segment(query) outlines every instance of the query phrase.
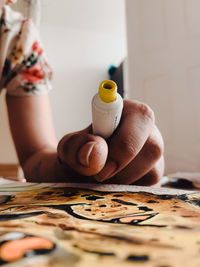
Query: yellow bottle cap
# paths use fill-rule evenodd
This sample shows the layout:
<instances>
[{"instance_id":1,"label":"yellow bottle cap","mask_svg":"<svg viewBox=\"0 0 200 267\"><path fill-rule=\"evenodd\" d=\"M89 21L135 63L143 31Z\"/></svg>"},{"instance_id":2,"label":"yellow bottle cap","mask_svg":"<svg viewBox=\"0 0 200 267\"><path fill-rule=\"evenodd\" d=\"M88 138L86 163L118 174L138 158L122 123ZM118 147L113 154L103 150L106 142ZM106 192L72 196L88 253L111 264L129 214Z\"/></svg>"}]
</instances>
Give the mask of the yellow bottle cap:
<instances>
[{"instance_id":1,"label":"yellow bottle cap","mask_svg":"<svg viewBox=\"0 0 200 267\"><path fill-rule=\"evenodd\" d=\"M110 80L105 80L103 81L102 81L99 87L99 96L102 101L106 103L114 102L117 98L117 85L114 81Z\"/></svg>"}]
</instances>

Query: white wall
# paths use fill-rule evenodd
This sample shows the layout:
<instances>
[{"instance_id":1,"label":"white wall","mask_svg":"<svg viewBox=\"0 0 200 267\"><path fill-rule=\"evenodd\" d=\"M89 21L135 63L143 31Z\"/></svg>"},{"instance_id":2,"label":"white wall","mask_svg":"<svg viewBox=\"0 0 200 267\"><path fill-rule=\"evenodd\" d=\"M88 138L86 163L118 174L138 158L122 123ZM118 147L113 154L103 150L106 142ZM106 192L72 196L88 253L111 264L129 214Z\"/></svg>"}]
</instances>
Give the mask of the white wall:
<instances>
[{"instance_id":1,"label":"white wall","mask_svg":"<svg viewBox=\"0 0 200 267\"><path fill-rule=\"evenodd\" d=\"M41 35L49 56L49 60L54 70L54 89L50 94L52 105L54 118L57 134L59 138L67 132L78 130L87 126L91 121L90 101L94 93L97 91L100 81L107 78L107 70L110 64L119 64L126 54L125 23L125 15L124 0L62 0L54 1L44 0L43 4L41 24ZM59 1L59 6L56 5Z\"/></svg>"},{"instance_id":2,"label":"white wall","mask_svg":"<svg viewBox=\"0 0 200 267\"><path fill-rule=\"evenodd\" d=\"M91 121L90 102L93 95L97 90L99 84L102 80L107 78L107 69L110 64L119 64L124 58L126 54L125 15L124 0L42 0L41 36L47 52L49 60L54 70L54 79L53 83L54 89L50 94L55 125L58 138L69 132L81 129L87 126ZM1 95L0 112L0 162L16 162L16 157L12 142L9 133L7 123L5 116L5 108Z\"/></svg>"},{"instance_id":3,"label":"white wall","mask_svg":"<svg viewBox=\"0 0 200 267\"><path fill-rule=\"evenodd\" d=\"M138 99L149 104L155 112L156 117L156 121L163 135L165 142L165 147L166 173L179 171L196 172L200 172L200 124L199 120L200 108L200 15L199 17L200 4L200 0L127 0L127 21L128 65L130 92L130 97Z\"/></svg>"}]
</instances>

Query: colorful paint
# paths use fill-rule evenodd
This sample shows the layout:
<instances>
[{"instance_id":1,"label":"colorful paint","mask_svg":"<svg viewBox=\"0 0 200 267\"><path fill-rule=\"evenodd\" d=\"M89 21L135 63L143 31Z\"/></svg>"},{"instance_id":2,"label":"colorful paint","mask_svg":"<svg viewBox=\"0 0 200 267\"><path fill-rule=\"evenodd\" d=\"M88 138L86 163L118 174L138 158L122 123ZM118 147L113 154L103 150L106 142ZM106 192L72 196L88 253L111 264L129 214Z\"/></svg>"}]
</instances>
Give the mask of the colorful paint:
<instances>
[{"instance_id":1,"label":"colorful paint","mask_svg":"<svg viewBox=\"0 0 200 267\"><path fill-rule=\"evenodd\" d=\"M34 184L34 185L27 184L21 185L11 184L2 187L0 198L0 265L13 264L10 266L89 266L134 266L154 266L158 267L167 266L200 266L200 259L199 255L200 243L200 194L196 192L185 194L168 194L161 190L151 189L151 192L144 188L139 192L130 186L132 192L116 190L112 191L104 189L85 189L69 187L60 187ZM9 189L12 194L8 194Z\"/></svg>"}]
</instances>

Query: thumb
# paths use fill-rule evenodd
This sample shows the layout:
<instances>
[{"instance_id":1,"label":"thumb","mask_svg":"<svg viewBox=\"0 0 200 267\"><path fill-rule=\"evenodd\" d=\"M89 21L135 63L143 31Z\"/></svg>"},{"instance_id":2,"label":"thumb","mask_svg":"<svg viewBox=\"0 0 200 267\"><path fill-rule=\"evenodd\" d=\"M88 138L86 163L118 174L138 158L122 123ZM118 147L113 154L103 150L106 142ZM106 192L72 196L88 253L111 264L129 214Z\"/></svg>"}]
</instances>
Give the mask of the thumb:
<instances>
[{"instance_id":1,"label":"thumb","mask_svg":"<svg viewBox=\"0 0 200 267\"><path fill-rule=\"evenodd\" d=\"M83 175L90 176L97 174L104 166L107 158L108 151L108 147L106 141L102 137L93 135L89 133L91 127L89 127L81 131L69 134L63 137L59 143L57 148L59 157L62 163L70 167L75 171Z\"/></svg>"}]
</instances>

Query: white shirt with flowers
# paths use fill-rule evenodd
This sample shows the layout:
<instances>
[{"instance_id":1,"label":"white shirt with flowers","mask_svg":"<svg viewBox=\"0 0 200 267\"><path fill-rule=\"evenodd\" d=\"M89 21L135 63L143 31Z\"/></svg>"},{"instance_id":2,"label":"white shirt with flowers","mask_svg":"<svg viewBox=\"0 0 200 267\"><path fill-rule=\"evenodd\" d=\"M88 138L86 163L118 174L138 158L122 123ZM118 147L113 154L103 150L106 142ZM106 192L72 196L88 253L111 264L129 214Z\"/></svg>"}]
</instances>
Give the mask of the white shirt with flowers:
<instances>
[{"instance_id":1,"label":"white shirt with flowers","mask_svg":"<svg viewBox=\"0 0 200 267\"><path fill-rule=\"evenodd\" d=\"M31 19L26 19L19 13L12 10L9 6L5 6L0 13L0 91L6 88L8 95L21 96L40 94L48 92L51 87L52 70L46 60L43 48L40 41L36 27Z\"/></svg>"}]
</instances>

